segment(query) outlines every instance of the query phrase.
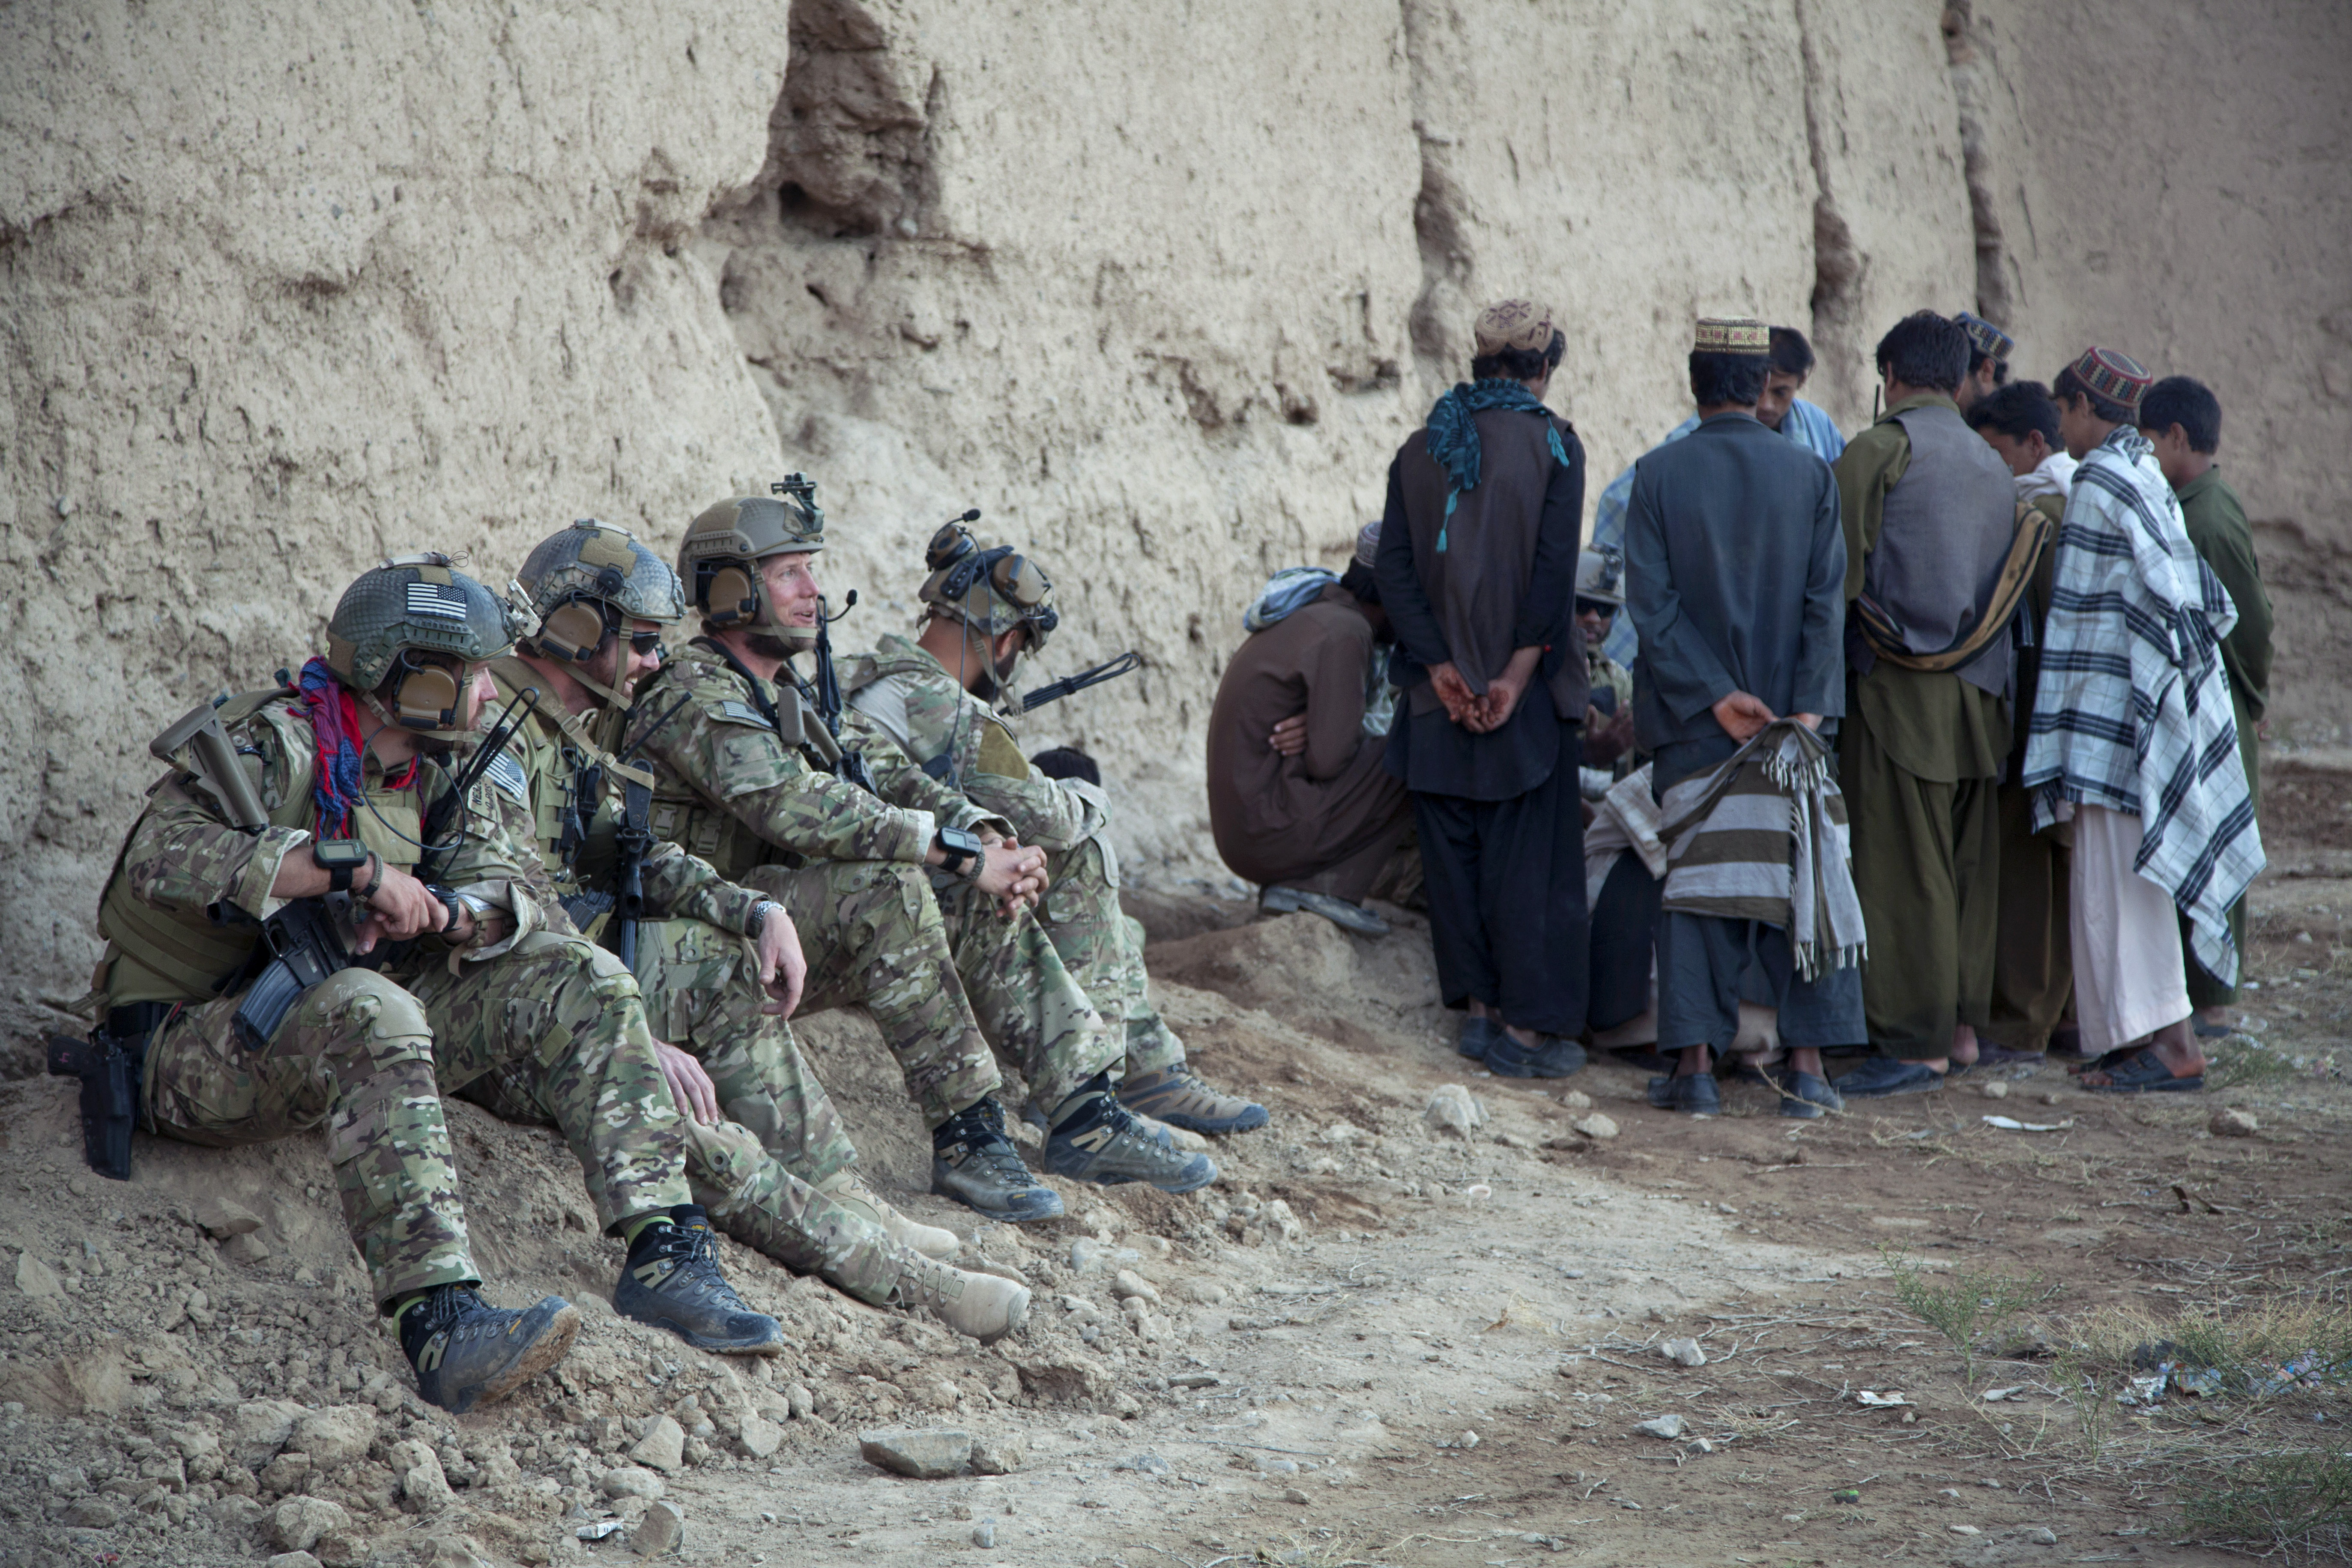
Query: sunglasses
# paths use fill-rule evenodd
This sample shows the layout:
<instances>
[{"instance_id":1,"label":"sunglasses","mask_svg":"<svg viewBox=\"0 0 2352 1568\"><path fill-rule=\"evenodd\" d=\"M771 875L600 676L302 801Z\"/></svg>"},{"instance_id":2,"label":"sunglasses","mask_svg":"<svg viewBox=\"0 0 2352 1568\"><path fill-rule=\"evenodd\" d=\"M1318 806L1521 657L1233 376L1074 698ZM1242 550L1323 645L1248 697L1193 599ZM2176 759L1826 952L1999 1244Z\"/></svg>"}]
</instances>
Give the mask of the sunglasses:
<instances>
[{"instance_id":1,"label":"sunglasses","mask_svg":"<svg viewBox=\"0 0 2352 1568\"><path fill-rule=\"evenodd\" d=\"M1613 605L1580 596L1574 600L1575 613L1579 616L1592 615L1604 619L1612 618L1619 607Z\"/></svg>"},{"instance_id":2,"label":"sunglasses","mask_svg":"<svg viewBox=\"0 0 2352 1568\"><path fill-rule=\"evenodd\" d=\"M662 634L658 631L631 633L628 639L632 650L638 655L667 655L662 641Z\"/></svg>"}]
</instances>

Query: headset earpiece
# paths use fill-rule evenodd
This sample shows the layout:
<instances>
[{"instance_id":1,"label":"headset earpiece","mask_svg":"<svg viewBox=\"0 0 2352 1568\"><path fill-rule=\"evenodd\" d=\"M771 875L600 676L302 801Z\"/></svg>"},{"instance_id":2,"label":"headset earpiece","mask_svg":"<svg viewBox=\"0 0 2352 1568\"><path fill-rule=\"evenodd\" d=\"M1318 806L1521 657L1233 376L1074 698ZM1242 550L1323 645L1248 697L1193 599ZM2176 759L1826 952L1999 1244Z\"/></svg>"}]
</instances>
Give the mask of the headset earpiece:
<instances>
[{"instance_id":1,"label":"headset earpiece","mask_svg":"<svg viewBox=\"0 0 2352 1568\"><path fill-rule=\"evenodd\" d=\"M974 539L961 520L944 524L934 535L927 547L925 559L927 570L936 573L944 569L971 553L975 547Z\"/></svg>"},{"instance_id":2,"label":"headset earpiece","mask_svg":"<svg viewBox=\"0 0 2352 1568\"><path fill-rule=\"evenodd\" d=\"M756 618L760 605L760 584L752 572L740 562L698 563L696 577L696 602L711 626L723 628L749 624Z\"/></svg>"},{"instance_id":3,"label":"headset earpiece","mask_svg":"<svg viewBox=\"0 0 2352 1568\"><path fill-rule=\"evenodd\" d=\"M541 648L552 657L574 663L585 663L595 658L609 630L602 605L593 601L573 599L555 608L544 617L537 640Z\"/></svg>"},{"instance_id":4,"label":"headset earpiece","mask_svg":"<svg viewBox=\"0 0 2352 1568\"><path fill-rule=\"evenodd\" d=\"M460 672L436 664L409 665L394 688L392 705L395 717L404 727L425 731L453 731L457 728L460 701Z\"/></svg>"}]
</instances>

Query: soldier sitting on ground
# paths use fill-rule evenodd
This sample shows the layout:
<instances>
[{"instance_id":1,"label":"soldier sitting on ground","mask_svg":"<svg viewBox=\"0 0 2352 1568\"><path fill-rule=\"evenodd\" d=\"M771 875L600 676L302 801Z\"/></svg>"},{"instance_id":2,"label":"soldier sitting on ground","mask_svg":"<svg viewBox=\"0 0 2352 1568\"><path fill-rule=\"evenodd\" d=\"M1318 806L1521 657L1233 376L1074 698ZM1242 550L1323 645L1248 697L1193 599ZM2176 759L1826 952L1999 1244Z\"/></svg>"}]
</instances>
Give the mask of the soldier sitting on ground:
<instances>
[{"instance_id":1,"label":"soldier sitting on ground","mask_svg":"<svg viewBox=\"0 0 2352 1568\"><path fill-rule=\"evenodd\" d=\"M518 575L541 628L488 668L502 706L528 689L541 698L488 776L511 802L509 835L536 847L545 869L541 894L633 965L651 1022L667 1037L655 1047L686 1122L688 1170L696 1199L726 1234L798 1271L816 1274L869 1304L930 1308L948 1326L989 1342L1018 1328L1031 1294L1018 1282L948 1267L961 1246L954 1233L902 1215L862 1182L846 1130L785 1021L804 984L805 965L793 921L779 904L722 880L709 865L650 835L650 776L614 758L608 745L639 679L658 666L660 637L684 620L684 595L673 569L621 530L581 521L538 545ZM467 1093L511 1120L545 1121L544 1074L526 1061L478 1080Z\"/></svg>"},{"instance_id":2,"label":"soldier sitting on ground","mask_svg":"<svg viewBox=\"0 0 2352 1568\"><path fill-rule=\"evenodd\" d=\"M922 773L878 731L851 713L837 740L789 658L818 643L822 603L813 563L824 540L812 485L795 476L772 495L721 501L695 519L681 546L679 574L705 629L648 685L632 730L655 776L653 830L784 905L809 957L808 1007L864 1004L879 1025L934 1139L933 1188L992 1218L1024 1222L1060 1215L1060 1198L1030 1173L1005 1132L992 1044L1020 1065L1034 1100L1049 1108L1045 1166L1056 1174L1106 1183L1139 1180L1177 1193L1213 1181L1214 1163L1174 1150L1120 1107L1113 1089L1123 1054L1024 905L1044 889L1044 852L1005 841L1011 826Z\"/></svg>"},{"instance_id":3,"label":"soldier sitting on ground","mask_svg":"<svg viewBox=\"0 0 2352 1568\"><path fill-rule=\"evenodd\" d=\"M550 924L523 885L528 852L508 840L482 784L458 803L442 760L472 730L484 689L479 672L529 621L437 554L388 561L347 589L329 623L327 657L308 661L295 685L231 699L169 732L185 743L133 826L100 902L100 931L110 940L96 984L106 1035L143 1058L143 1121L157 1134L220 1148L323 1132L349 1228L426 1400L457 1412L505 1395L561 1360L579 1330L579 1312L557 1296L516 1311L482 1301L440 1095L512 1061L538 1064L544 1104L579 1158L607 1228L629 1247L612 1300L617 1312L719 1352L773 1353L783 1348L776 1321L749 1310L724 1279L684 1171L684 1129L663 1079L636 984L613 956ZM334 921L363 963L306 975L272 953L261 923L274 917Z\"/></svg>"},{"instance_id":4,"label":"soldier sitting on ground","mask_svg":"<svg viewBox=\"0 0 2352 1568\"><path fill-rule=\"evenodd\" d=\"M1004 547L984 550L959 521L940 531L926 555L930 574L919 590L925 618L917 638L887 633L872 653L846 660L840 679L847 700L933 776L1013 826L1020 843L1046 850L1050 884L1038 917L1067 970L1125 1043L1125 1073L1117 1096L1129 1110L1199 1133L1221 1134L1260 1128L1269 1120L1263 1106L1216 1091L1191 1070L1182 1044L1150 1004L1139 926L1119 908L1117 856L1107 839L1108 802L1097 783L1050 778L1024 757L1008 722L986 700L1006 688L1023 654L1036 652L1058 623L1049 579L1036 562Z\"/></svg>"}]
</instances>

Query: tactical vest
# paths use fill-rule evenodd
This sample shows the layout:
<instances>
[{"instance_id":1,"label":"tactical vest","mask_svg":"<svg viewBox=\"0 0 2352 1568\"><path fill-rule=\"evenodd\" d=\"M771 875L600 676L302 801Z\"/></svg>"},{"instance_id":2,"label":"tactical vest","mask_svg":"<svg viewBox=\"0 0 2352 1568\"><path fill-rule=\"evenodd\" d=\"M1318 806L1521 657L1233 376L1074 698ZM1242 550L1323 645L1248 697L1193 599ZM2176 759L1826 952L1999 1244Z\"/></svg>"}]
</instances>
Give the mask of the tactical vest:
<instances>
[{"instance_id":1,"label":"tactical vest","mask_svg":"<svg viewBox=\"0 0 2352 1568\"><path fill-rule=\"evenodd\" d=\"M731 815L714 806L668 767L656 766L650 825L655 840L672 842L712 866L724 880L740 883L751 869L775 863L795 868L807 865L806 858L770 842ZM716 723L742 725L773 733L790 749L810 754L813 766L822 766L807 736L824 728L792 682L778 684L773 724L744 694L705 708L702 717ZM632 710L643 715L667 711L684 694L672 689L671 671L684 669L684 661L665 665L638 692ZM679 682L700 678L698 672L679 676Z\"/></svg>"},{"instance_id":2,"label":"tactical vest","mask_svg":"<svg viewBox=\"0 0 2352 1568\"><path fill-rule=\"evenodd\" d=\"M523 805L532 816L534 843L544 868L562 891L571 892L572 870L562 863L561 848L564 817L572 784L572 768L565 757L562 732L545 714L546 697L541 698L541 709L518 725L510 744L522 750L521 763L495 761L484 771L487 780ZM535 671L515 660L499 660L489 668L501 710L526 686L546 687Z\"/></svg>"},{"instance_id":3,"label":"tactical vest","mask_svg":"<svg viewBox=\"0 0 2352 1568\"><path fill-rule=\"evenodd\" d=\"M97 927L108 942L93 984L112 1008L146 1001L204 1003L222 994L246 976L262 932L257 920L218 924L198 910L163 910L134 896L124 864L135 828L119 853L100 901ZM299 700L280 688L231 697L217 710L274 827L309 831L316 836L315 771L316 742ZM415 790L385 790L379 772L365 791L366 802L351 816L356 837L388 864L408 870L418 859L422 824ZM247 739L256 724L276 730L275 743L292 763L282 798L273 799L258 752ZM187 787L184 775L173 775L163 783Z\"/></svg>"}]
</instances>

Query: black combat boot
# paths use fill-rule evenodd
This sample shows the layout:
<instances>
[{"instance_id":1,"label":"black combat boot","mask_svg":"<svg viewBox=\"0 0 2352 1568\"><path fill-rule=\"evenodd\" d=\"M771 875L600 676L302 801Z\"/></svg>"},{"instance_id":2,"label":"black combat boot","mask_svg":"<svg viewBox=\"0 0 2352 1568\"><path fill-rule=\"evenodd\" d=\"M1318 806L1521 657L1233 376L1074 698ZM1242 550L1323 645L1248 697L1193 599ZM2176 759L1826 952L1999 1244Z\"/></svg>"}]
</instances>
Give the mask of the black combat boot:
<instances>
[{"instance_id":1,"label":"black combat boot","mask_svg":"<svg viewBox=\"0 0 2352 1568\"><path fill-rule=\"evenodd\" d=\"M460 1415L480 1403L499 1400L563 1359L582 1326L579 1311L560 1297L549 1296L526 1310L498 1309L485 1303L472 1285L447 1285L432 1288L399 1318L397 1336L416 1374L419 1394L426 1402Z\"/></svg>"},{"instance_id":2,"label":"black combat boot","mask_svg":"<svg viewBox=\"0 0 2352 1568\"><path fill-rule=\"evenodd\" d=\"M934 1130L933 1193L957 1199L988 1218L1017 1223L1058 1217L1065 1212L1060 1197L1031 1173L1005 1131L1002 1105L990 1097L958 1113Z\"/></svg>"},{"instance_id":3,"label":"black combat boot","mask_svg":"<svg viewBox=\"0 0 2352 1568\"><path fill-rule=\"evenodd\" d=\"M673 1331L696 1348L721 1353L775 1354L785 1349L780 1327L774 1319L753 1311L725 1280L717 1262L713 1235L703 1208L684 1204L638 1231L612 1298L614 1308L625 1318Z\"/></svg>"},{"instance_id":4,"label":"black combat boot","mask_svg":"<svg viewBox=\"0 0 2352 1568\"><path fill-rule=\"evenodd\" d=\"M1218 1177L1218 1168L1206 1153L1190 1153L1175 1149L1164 1131L1151 1131L1121 1104L1105 1074L1090 1080L1058 1110L1043 1155L1045 1168L1055 1174L1108 1184L1140 1181L1169 1193L1187 1193L1209 1184Z\"/></svg>"}]
</instances>

